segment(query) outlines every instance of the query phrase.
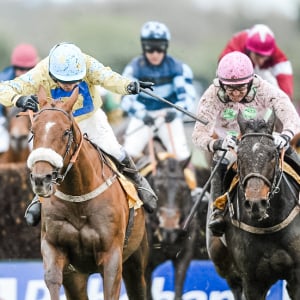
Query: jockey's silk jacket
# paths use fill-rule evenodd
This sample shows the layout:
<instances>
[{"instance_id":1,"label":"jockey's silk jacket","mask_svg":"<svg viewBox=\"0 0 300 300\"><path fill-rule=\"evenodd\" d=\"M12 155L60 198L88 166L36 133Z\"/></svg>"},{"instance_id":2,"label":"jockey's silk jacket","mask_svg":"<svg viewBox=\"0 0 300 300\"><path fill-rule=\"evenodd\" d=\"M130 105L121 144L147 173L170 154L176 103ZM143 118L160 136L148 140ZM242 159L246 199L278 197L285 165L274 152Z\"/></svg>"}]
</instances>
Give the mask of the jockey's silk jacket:
<instances>
[{"instance_id":1,"label":"jockey's silk jacket","mask_svg":"<svg viewBox=\"0 0 300 300\"><path fill-rule=\"evenodd\" d=\"M128 94L127 87L131 81L117 73L112 71L110 67L106 67L96 59L88 55L84 54L85 55L87 74L78 85L79 89L79 97L73 108L73 114L77 121L79 121L88 117L94 113L98 108L102 106L102 100L97 86L101 86L114 93L123 95ZM16 105L15 104L19 96L26 95L37 94L40 86L44 87L47 93L47 96L53 99L58 99L63 100L70 96L72 92L66 92L60 88L56 82L49 76L49 57L47 57L41 61L32 69L23 75L13 80L1 82L0 85L0 103L6 106Z\"/></svg>"},{"instance_id":2,"label":"jockey's silk jacket","mask_svg":"<svg viewBox=\"0 0 300 300\"><path fill-rule=\"evenodd\" d=\"M275 44L275 49L273 53L267 61L257 70L257 74L259 74L259 70L263 71L268 70L276 78L278 86L292 99L294 90L293 85L293 72L291 64L282 50ZM249 30L245 30L237 33L230 39L220 55L219 60L225 55L233 51L239 51L243 53L248 54L248 50L246 48L246 43L248 35Z\"/></svg>"},{"instance_id":3,"label":"jockey's silk jacket","mask_svg":"<svg viewBox=\"0 0 300 300\"><path fill-rule=\"evenodd\" d=\"M251 88L245 98L240 102L233 102L226 96L225 92L221 87L218 79L215 79L202 96L198 104L197 117L208 122L207 126L196 121L192 136L193 143L202 150L209 150L209 144L218 138L225 138L227 134L238 136L240 132L237 120L237 116L240 109L244 117L249 119L259 117L263 117L273 109L277 117L281 122L283 126L282 133L287 135L291 138L296 134L300 132L300 118L293 104L285 93L277 87L255 75Z\"/></svg>"},{"instance_id":4,"label":"jockey's silk jacket","mask_svg":"<svg viewBox=\"0 0 300 300\"><path fill-rule=\"evenodd\" d=\"M196 93L192 83L193 81L193 74L190 67L168 55L166 55L160 65L151 65L143 55L135 58L124 68L123 76L134 80L154 82L153 93L184 109L190 111L194 111ZM164 102L158 100L144 93L141 93L137 95L130 95L124 96L121 103L122 109L132 116L142 119L145 115L147 111L154 111L172 107Z\"/></svg>"}]
</instances>

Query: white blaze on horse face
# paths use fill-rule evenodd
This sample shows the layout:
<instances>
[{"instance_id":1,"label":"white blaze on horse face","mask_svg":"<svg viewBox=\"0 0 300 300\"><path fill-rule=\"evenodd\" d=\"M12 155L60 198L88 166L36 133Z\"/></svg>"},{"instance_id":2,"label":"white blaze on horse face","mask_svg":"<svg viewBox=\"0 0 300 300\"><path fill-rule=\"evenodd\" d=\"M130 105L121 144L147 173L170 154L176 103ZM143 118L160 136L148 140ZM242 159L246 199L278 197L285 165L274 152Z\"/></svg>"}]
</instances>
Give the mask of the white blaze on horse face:
<instances>
[{"instance_id":1,"label":"white blaze on horse face","mask_svg":"<svg viewBox=\"0 0 300 300\"><path fill-rule=\"evenodd\" d=\"M257 153L255 152L259 151L260 145L259 143L255 143L252 148L253 153Z\"/></svg>"},{"instance_id":2,"label":"white blaze on horse face","mask_svg":"<svg viewBox=\"0 0 300 300\"><path fill-rule=\"evenodd\" d=\"M53 122L47 122L45 128L45 134L47 134L51 128L52 127L56 124Z\"/></svg>"}]
</instances>

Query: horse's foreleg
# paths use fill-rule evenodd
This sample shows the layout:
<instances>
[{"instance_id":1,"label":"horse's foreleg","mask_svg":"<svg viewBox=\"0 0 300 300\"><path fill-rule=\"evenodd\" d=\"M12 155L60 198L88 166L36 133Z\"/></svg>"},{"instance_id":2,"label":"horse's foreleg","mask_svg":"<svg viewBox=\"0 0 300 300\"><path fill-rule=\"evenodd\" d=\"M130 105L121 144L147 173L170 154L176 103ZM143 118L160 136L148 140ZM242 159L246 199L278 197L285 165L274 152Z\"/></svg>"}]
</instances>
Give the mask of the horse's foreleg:
<instances>
[{"instance_id":1,"label":"horse's foreleg","mask_svg":"<svg viewBox=\"0 0 300 300\"><path fill-rule=\"evenodd\" d=\"M142 243L136 252L131 255L123 264L123 279L125 283L128 298L134 300L145 300L147 297L147 287L145 277L146 267L148 259L148 246L147 242L146 233L145 234Z\"/></svg>"},{"instance_id":2,"label":"horse's foreleg","mask_svg":"<svg viewBox=\"0 0 300 300\"><path fill-rule=\"evenodd\" d=\"M66 257L60 250L56 249L53 245L49 243L43 238L41 244L41 249L43 258L44 272L44 279L52 300L58 300L60 299L59 295L63 280L63 270L67 263Z\"/></svg>"},{"instance_id":3,"label":"horse's foreleg","mask_svg":"<svg viewBox=\"0 0 300 300\"><path fill-rule=\"evenodd\" d=\"M66 297L69 300L88 300L87 289L88 274L83 274L79 273L74 270L65 270L63 276L63 284Z\"/></svg>"},{"instance_id":4,"label":"horse's foreleg","mask_svg":"<svg viewBox=\"0 0 300 300\"><path fill-rule=\"evenodd\" d=\"M104 300L118 300L120 294L122 275L122 249L114 246L114 249L102 255L103 261L103 284Z\"/></svg>"}]
</instances>

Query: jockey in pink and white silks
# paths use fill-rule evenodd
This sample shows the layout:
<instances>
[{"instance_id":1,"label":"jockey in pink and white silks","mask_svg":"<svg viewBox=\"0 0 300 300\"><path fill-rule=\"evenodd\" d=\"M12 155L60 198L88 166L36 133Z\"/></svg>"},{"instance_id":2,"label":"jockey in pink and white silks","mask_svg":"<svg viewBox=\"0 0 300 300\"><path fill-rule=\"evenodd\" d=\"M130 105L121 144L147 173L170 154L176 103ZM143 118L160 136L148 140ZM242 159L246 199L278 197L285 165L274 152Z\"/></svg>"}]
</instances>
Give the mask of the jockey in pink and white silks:
<instances>
[{"instance_id":1,"label":"jockey in pink and white silks","mask_svg":"<svg viewBox=\"0 0 300 300\"><path fill-rule=\"evenodd\" d=\"M278 149L286 148L285 154L288 156L300 166L299 158L293 149L289 146L289 142L295 135L300 133L300 121L298 113L286 93L255 74L252 63L248 56L238 51L227 53L220 61L217 70L217 77L204 93L201 98L198 105L197 116L199 119L208 120L206 125L196 122L192 136L194 144L202 150L208 151L214 154L212 167L215 166L220 158L220 151L227 151L225 156L211 181L211 197L213 201L225 192L222 184L224 176L228 166L235 161L236 157L230 150L236 150L236 142L240 132L237 120L238 111L241 111L244 117L248 119L254 119L267 110L274 110L276 116L282 123L282 131L277 133L273 133L274 142ZM224 210L219 207L214 206L212 214L208 224L214 235L219 236L223 234L225 229Z\"/></svg>"},{"instance_id":2,"label":"jockey in pink and white silks","mask_svg":"<svg viewBox=\"0 0 300 300\"><path fill-rule=\"evenodd\" d=\"M287 94L292 101L294 95L293 80L293 72L291 63L288 59L284 52L280 49L276 43L275 35L269 27L263 24L256 24L250 29L244 30L237 33L230 39L220 55L219 60L225 55L233 51L239 51L247 55L251 59L255 73L271 83L277 86Z\"/></svg>"},{"instance_id":3,"label":"jockey in pink and white silks","mask_svg":"<svg viewBox=\"0 0 300 300\"><path fill-rule=\"evenodd\" d=\"M189 66L167 54L167 51L170 39L170 32L164 23L150 21L144 24L141 30L141 41L143 54L133 59L124 69L123 75L133 80L150 81L155 84L153 88L154 92L159 96L184 109L190 111L194 111L196 94L193 84L193 73ZM126 133L124 146L127 152L133 157L137 158L141 156L146 145L151 138L152 134L158 136L166 148L168 152L173 153L179 160L183 160L190 156L191 152L188 145L184 129L183 114L167 104L156 99L144 93L136 95L127 95L122 98L121 107L130 116L130 121Z\"/></svg>"},{"instance_id":4,"label":"jockey in pink and white silks","mask_svg":"<svg viewBox=\"0 0 300 300\"><path fill-rule=\"evenodd\" d=\"M136 184L139 196L144 203L144 207L151 213L156 207L157 198L146 179L139 174L132 160L123 147L117 140L104 112L101 108L102 104L102 100L99 92L99 85L115 93L123 95L128 94L135 94L140 92L140 87L147 88L152 88L152 83L133 81L113 71L94 58L84 53L75 45L71 43L61 43L54 46L51 50L48 57L39 62L33 69L21 76L13 80L0 83L0 103L6 106L16 105L18 107L38 111L38 100L36 96L40 86L44 87L48 96L53 99L58 99L63 101L69 97L74 89L78 87L79 91L78 99L73 109L73 115L83 133L87 133L90 140L117 160L126 175ZM25 215L28 225L37 225L40 219L40 204L36 196L27 210ZM43 155L42 152L34 150L28 158L28 164L35 159L35 155ZM47 155L51 155L49 150L44 156L47 161ZM126 172L129 168L130 172Z\"/></svg>"}]
</instances>

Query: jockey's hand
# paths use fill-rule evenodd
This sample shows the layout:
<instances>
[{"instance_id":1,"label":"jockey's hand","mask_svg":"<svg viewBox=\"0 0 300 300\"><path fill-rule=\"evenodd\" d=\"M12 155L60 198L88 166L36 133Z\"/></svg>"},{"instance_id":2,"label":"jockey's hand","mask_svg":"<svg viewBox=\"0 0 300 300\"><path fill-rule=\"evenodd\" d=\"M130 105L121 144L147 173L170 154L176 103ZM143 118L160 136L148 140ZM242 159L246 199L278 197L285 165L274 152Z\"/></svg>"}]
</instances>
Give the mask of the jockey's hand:
<instances>
[{"instance_id":1,"label":"jockey's hand","mask_svg":"<svg viewBox=\"0 0 300 300\"><path fill-rule=\"evenodd\" d=\"M39 102L38 101L38 97L35 95L31 95L27 96L21 96L16 102L16 106L25 110L23 111L29 110L33 110L31 111L37 112L38 110L38 106Z\"/></svg>"},{"instance_id":2,"label":"jockey's hand","mask_svg":"<svg viewBox=\"0 0 300 300\"><path fill-rule=\"evenodd\" d=\"M288 148L290 140L291 139L288 135L282 134L273 133L274 142L275 146L279 149Z\"/></svg>"},{"instance_id":3,"label":"jockey's hand","mask_svg":"<svg viewBox=\"0 0 300 300\"><path fill-rule=\"evenodd\" d=\"M177 114L177 112L175 111L168 111L165 116L165 118L164 118L166 123L170 123L171 122L176 118Z\"/></svg>"},{"instance_id":4,"label":"jockey's hand","mask_svg":"<svg viewBox=\"0 0 300 300\"><path fill-rule=\"evenodd\" d=\"M149 126L153 126L155 122L153 117L152 117L148 114L147 114L143 117L142 121L143 121L145 125Z\"/></svg>"},{"instance_id":5,"label":"jockey's hand","mask_svg":"<svg viewBox=\"0 0 300 300\"><path fill-rule=\"evenodd\" d=\"M236 137L231 135L228 135L224 138L226 139L219 139L215 141L213 145L213 149L214 151L219 150L226 150L224 151L232 150L236 151L237 149L237 141Z\"/></svg>"},{"instance_id":6,"label":"jockey's hand","mask_svg":"<svg viewBox=\"0 0 300 300\"><path fill-rule=\"evenodd\" d=\"M127 87L127 92L128 90L129 94L139 94L141 92L140 88L148 88L153 91L152 85L153 87L154 83L150 82L136 81L132 81Z\"/></svg>"}]
</instances>

